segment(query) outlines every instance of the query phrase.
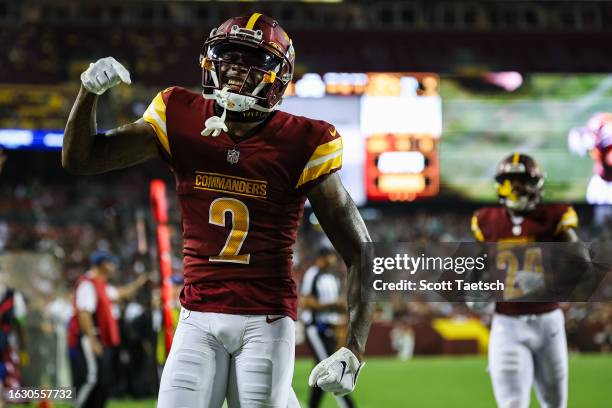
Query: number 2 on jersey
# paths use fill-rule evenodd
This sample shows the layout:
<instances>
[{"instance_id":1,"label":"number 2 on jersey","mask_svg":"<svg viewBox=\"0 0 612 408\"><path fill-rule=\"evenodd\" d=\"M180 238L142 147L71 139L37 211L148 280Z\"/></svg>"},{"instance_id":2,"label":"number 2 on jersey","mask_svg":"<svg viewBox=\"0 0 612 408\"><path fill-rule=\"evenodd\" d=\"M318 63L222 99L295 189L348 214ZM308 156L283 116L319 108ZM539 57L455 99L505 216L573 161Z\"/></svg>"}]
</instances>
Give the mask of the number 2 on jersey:
<instances>
[{"instance_id":1,"label":"number 2 on jersey","mask_svg":"<svg viewBox=\"0 0 612 408\"><path fill-rule=\"evenodd\" d=\"M231 215L232 221L232 228L226 241L224 246L219 255L209 257L209 262L224 262L248 264L250 261L250 254L239 254L241 248L246 238L249 228L249 213L248 208L243 202L236 199L223 197L215 199L211 204L209 211L209 223L222 227L226 227L225 216L228 211Z\"/></svg>"}]
</instances>

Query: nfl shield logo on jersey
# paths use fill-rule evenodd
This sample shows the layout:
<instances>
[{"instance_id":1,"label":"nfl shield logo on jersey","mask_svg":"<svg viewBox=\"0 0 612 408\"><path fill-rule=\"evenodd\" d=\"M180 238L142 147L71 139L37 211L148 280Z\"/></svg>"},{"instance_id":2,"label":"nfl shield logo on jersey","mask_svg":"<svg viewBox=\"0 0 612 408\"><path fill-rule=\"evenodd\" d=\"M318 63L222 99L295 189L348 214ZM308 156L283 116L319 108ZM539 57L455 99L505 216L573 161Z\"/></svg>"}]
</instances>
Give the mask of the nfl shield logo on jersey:
<instances>
[{"instance_id":1,"label":"nfl shield logo on jersey","mask_svg":"<svg viewBox=\"0 0 612 408\"><path fill-rule=\"evenodd\" d=\"M230 149L232 150L228 150L227 155L227 161L231 164L236 164L239 160L240 155L240 151L235 149Z\"/></svg>"}]
</instances>

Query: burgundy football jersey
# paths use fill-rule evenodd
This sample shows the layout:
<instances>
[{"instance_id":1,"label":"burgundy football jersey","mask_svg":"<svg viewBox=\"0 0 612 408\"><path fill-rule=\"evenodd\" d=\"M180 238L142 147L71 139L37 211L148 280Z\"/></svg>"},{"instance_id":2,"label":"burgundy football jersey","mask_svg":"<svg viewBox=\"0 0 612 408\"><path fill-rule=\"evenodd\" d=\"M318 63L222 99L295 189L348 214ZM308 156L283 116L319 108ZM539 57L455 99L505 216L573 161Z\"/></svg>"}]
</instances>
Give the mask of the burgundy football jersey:
<instances>
[{"instance_id":1,"label":"burgundy football jersey","mask_svg":"<svg viewBox=\"0 0 612 408\"><path fill-rule=\"evenodd\" d=\"M577 227L578 221L577 214L571 206L556 204L539 204L536 208L525 215L520 223L513 223L506 208L501 206L493 207L486 207L476 211L472 218L471 224L472 232L477 240L483 242L495 242L502 244L537 242L556 242L558 234L567 229ZM534 314L547 312L558 308L558 303L554 302L496 302L496 312L511 315ZM506 277L506 288L504 296L509 297L517 297L522 295L519 290L513 287L512 274L509 270Z\"/></svg>"},{"instance_id":2,"label":"burgundy football jersey","mask_svg":"<svg viewBox=\"0 0 612 408\"><path fill-rule=\"evenodd\" d=\"M237 142L224 132L217 137L201 135L206 119L214 115L214 101L205 99L199 94L175 86L159 93L148 108L143 117L155 130L162 157L166 160L175 174L177 193L182 212L184 267L185 285L181 294L181 305L190 310L236 314L284 314L296 320L296 286L292 278L292 247L296 239L298 222L302 215L306 192L341 167L342 141L335 128L327 123L276 111L246 139Z\"/></svg>"}]
</instances>

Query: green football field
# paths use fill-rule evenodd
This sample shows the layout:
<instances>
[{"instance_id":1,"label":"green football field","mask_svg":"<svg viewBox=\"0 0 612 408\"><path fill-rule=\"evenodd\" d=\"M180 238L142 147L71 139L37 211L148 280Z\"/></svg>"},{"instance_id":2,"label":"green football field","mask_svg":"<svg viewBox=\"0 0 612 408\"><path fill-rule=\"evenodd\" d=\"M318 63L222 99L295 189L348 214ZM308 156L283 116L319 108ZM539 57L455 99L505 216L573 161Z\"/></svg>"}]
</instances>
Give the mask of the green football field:
<instances>
[{"instance_id":1,"label":"green football field","mask_svg":"<svg viewBox=\"0 0 612 408\"><path fill-rule=\"evenodd\" d=\"M368 359L354 396L358 407L378 408L411 407L419 408L450 407L489 408L495 406L486 369L486 359L482 357L465 357L459 358L434 357L430 358L418 358L404 362L393 359ZM570 357L569 407L588 408L612 407L612 354L608 355L574 355ZM305 408L308 390L306 382L312 363L308 360L297 360L293 387ZM148 401L113 401L108 408L154 408L154 400ZM332 397L326 396L323 404L324 408L336 407ZM538 407L534 396L531 407Z\"/></svg>"}]
</instances>

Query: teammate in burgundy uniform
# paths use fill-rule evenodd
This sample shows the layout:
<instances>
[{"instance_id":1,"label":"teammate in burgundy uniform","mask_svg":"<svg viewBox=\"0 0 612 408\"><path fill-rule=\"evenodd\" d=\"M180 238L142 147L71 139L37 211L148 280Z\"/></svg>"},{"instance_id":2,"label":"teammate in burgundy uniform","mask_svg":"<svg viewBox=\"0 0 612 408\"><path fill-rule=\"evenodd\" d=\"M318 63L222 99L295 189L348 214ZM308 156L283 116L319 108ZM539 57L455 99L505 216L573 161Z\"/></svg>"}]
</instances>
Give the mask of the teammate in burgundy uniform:
<instances>
[{"instance_id":1,"label":"teammate in burgundy uniform","mask_svg":"<svg viewBox=\"0 0 612 408\"><path fill-rule=\"evenodd\" d=\"M583 156L588 152L593 160L594 164L593 169L593 175L588 186L586 196L587 202L594 204L612 204L612 112L606 112L604 113L597 113L590 118L585 127L580 127L572 129L568 136L568 144L571 152Z\"/></svg>"},{"instance_id":2,"label":"teammate in burgundy uniform","mask_svg":"<svg viewBox=\"0 0 612 408\"><path fill-rule=\"evenodd\" d=\"M210 32L199 59L203 72L203 95L174 86L157 94L141 120L98 135L95 124L95 105L99 94L122 82L130 84L129 72L111 57L99 60L81 75L82 86L66 126L62 159L65 169L78 174L93 174L130 166L160 155L174 171L183 220L185 286L181 294L182 312L172 349L163 372L158 407L220 407L226 398L229 406L286 407L290 398L294 356L294 325L297 296L291 273L292 247L306 196L328 235L349 266L349 325L346 345L314 368L308 382L341 396L353 390L361 365L361 358L370 325L371 306L361 302L359 273L363 261L361 243L371 241L359 212L335 173L342 165L342 140L333 125L276 110L293 75L294 53L290 38L277 22L258 13L249 16L232 18Z\"/></svg>"},{"instance_id":3,"label":"teammate in burgundy uniform","mask_svg":"<svg viewBox=\"0 0 612 408\"><path fill-rule=\"evenodd\" d=\"M566 407L568 373L567 350L563 315L557 302L498 302L495 306L489 348L489 368L496 400L499 407L529 407L532 383L535 384L537 395L542 407ZM503 206L482 208L472 216L471 228L475 237L480 242L515 243L564 241L577 242L576 228L579 219L571 206L540 203L544 180L543 173L532 158L524 154L514 153L500 163L495 177L499 199ZM508 266L504 299L519 298L541 288L543 284L543 274L534 267L531 271L527 265L522 270ZM498 255L497 264L512 265L517 263L501 260Z\"/></svg>"}]
</instances>

